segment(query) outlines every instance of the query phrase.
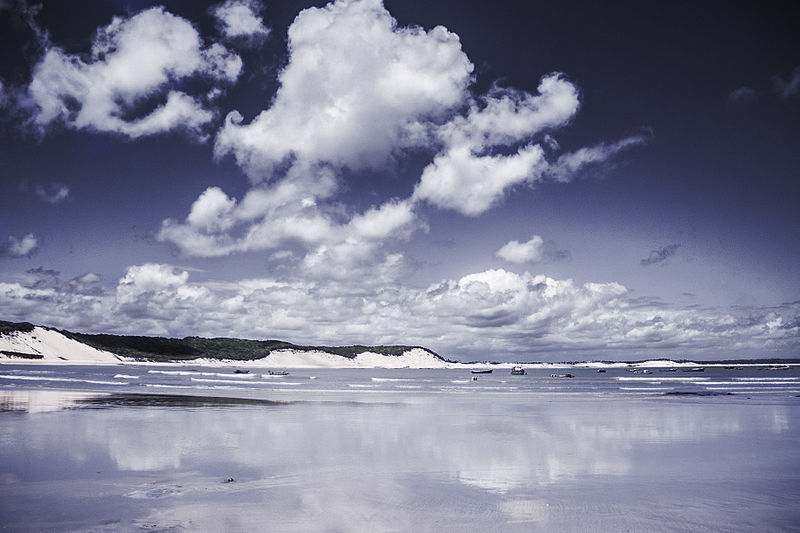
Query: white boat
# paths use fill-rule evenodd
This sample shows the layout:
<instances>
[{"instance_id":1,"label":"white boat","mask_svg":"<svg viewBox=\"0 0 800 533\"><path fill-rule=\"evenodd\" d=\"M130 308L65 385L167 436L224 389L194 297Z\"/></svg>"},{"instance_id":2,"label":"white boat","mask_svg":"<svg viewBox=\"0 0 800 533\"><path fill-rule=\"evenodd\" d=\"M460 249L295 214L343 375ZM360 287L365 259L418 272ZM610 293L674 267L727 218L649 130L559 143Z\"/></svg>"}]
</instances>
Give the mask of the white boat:
<instances>
[{"instance_id":1,"label":"white boat","mask_svg":"<svg viewBox=\"0 0 800 533\"><path fill-rule=\"evenodd\" d=\"M514 366L511 371L512 376L513 375L523 375L526 373L523 367L519 366Z\"/></svg>"}]
</instances>

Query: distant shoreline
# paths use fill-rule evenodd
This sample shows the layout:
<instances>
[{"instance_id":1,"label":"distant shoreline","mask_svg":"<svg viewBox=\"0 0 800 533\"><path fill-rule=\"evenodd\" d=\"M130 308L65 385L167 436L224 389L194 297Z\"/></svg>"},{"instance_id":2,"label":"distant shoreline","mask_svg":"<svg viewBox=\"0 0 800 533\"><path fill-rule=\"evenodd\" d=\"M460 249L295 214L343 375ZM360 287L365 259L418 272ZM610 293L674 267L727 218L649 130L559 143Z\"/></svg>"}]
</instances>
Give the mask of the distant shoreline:
<instances>
[{"instance_id":1,"label":"distant shoreline","mask_svg":"<svg viewBox=\"0 0 800 533\"><path fill-rule=\"evenodd\" d=\"M313 346L302 346L282 341L261 341L244 339L187 337L182 339L155 337L80 334L27 323L0 322L0 364L47 364L178 365L259 368L462 368L495 369L509 368L514 365L523 365L529 368L668 368L750 366L779 367L800 366L800 359L675 360L663 358L626 361L573 361L553 362L531 361L499 362L495 361L472 361L466 362L449 360L424 347L399 345L383 346L356 345L339 347Z\"/></svg>"}]
</instances>

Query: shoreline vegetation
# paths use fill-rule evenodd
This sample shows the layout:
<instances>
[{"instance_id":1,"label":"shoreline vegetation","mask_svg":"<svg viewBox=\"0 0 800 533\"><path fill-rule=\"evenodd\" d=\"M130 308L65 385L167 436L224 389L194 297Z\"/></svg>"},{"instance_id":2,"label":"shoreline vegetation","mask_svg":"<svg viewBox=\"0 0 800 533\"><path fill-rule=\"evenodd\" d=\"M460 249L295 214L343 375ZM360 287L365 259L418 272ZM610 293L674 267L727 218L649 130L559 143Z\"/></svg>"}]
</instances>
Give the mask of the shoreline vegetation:
<instances>
[{"instance_id":1,"label":"shoreline vegetation","mask_svg":"<svg viewBox=\"0 0 800 533\"><path fill-rule=\"evenodd\" d=\"M69 339L103 352L108 352L122 358L139 362L161 363L178 362L187 363L200 360L239 361L255 361L266 358L274 352L284 350L300 352L319 352L335 355L351 360L362 354L371 353L389 357L400 357L414 350L424 350L435 360L445 363L455 363L444 358L426 347L407 345L388 345L370 346L364 345L330 346L299 345L279 340L257 340L233 338L207 338L194 336L181 338L103 334L88 334L35 325L28 322L16 322L0 321L0 337L22 333L33 333L36 328L58 333ZM17 359L40 360L44 358L43 354L0 349L0 354Z\"/></svg>"},{"instance_id":2,"label":"shoreline vegetation","mask_svg":"<svg viewBox=\"0 0 800 533\"><path fill-rule=\"evenodd\" d=\"M36 336L36 332L56 334L61 340L100 354L105 354L120 363L180 363L187 364L240 363L264 361L271 355L289 352L304 354L319 354L342 357L344 362L354 362L361 356L374 355L401 359L411 353L424 353L425 357L438 366L458 365L487 367L508 366L513 364L546 365L613 366L617 365L660 366L709 365L755 365L800 364L800 359L733 359L708 361L659 358L634 361L566 361L555 363L547 363L531 361L517 362L470 361L464 362L447 359L422 346L400 345L385 345L373 346L363 345L331 346L301 345L279 340L257 340L233 338L207 338L195 336L180 338L103 334L86 334L23 322L0 321L0 361L12 362L35 361L53 363L70 362L69 353L61 353L49 358L32 344L43 342ZM26 334L32 342L12 342L21 334Z\"/></svg>"}]
</instances>

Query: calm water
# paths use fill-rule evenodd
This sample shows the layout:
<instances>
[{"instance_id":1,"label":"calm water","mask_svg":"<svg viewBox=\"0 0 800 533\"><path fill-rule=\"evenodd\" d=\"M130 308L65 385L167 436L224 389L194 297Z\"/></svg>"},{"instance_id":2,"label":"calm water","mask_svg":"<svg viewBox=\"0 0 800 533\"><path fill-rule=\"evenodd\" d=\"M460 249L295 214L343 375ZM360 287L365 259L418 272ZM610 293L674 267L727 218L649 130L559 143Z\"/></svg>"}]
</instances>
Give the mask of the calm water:
<instances>
[{"instance_id":1,"label":"calm water","mask_svg":"<svg viewBox=\"0 0 800 533\"><path fill-rule=\"evenodd\" d=\"M232 369L149 367L58 367L1 365L0 370L0 527L14 531L717 531L800 531L800 370L706 368L703 373L661 372L645 375L614 368L601 375L590 369L536 369L521 377L499 369L474 381L468 370L295 370L280 378L253 369L249 374L233 374ZM572 373L575 378L550 378L553 373Z\"/></svg>"}]
</instances>

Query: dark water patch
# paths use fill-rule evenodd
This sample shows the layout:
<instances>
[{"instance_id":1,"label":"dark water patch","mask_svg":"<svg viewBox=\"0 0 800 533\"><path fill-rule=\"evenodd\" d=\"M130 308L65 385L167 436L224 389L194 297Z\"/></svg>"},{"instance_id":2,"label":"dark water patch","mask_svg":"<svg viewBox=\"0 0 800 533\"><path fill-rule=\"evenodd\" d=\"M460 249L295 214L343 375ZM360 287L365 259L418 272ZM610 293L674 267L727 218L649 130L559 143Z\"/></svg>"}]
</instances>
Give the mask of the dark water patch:
<instances>
[{"instance_id":1,"label":"dark water patch","mask_svg":"<svg viewBox=\"0 0 800 533\"><path fill-rule=\"evenodd\" d=\"M77 402L78 406L92 408L131 407L164 407L197 408L243 406L272 406L287 405L295 402L247 398L219 397L167 394L116 393L82 399Z\"/></svg>"}]
</instances>

